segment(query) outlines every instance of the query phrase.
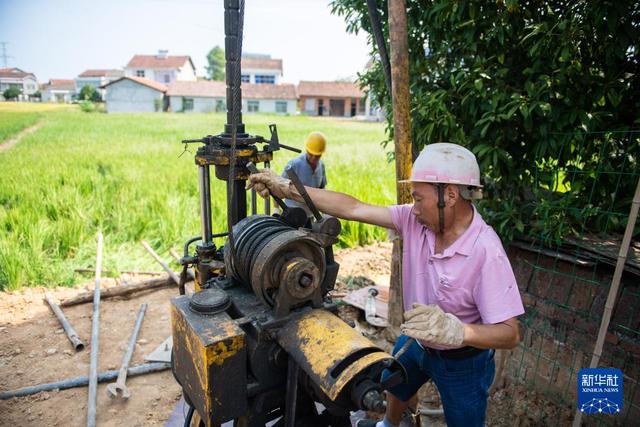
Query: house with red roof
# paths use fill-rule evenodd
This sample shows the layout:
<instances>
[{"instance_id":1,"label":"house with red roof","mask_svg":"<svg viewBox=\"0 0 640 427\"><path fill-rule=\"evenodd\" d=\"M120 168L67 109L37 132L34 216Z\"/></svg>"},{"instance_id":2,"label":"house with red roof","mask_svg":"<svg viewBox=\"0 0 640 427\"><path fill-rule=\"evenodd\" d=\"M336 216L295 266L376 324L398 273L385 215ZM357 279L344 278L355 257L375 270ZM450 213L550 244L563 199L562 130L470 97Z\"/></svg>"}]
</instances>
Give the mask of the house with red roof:
<instances>
[{"instance_id":1,"label":"house with red roof","mask_svg":"<svg viewBox=\"0 0 640 427\"><path fill-rule=\"evenodd\" d=\"M70 103L76 93L75 81L71 79L50 79L49 81L41 86L41 98L42 102L47 102Z\"/></svg>"},{"instance_id":2,"label":"house with red roof","mask_svg":"<svg viewBox=\"0 0 640 427\"><path fill-rule=\"evenodd\" d=\"M106 94L104 99L106 104L106 109L108 113L121 112L155 112L164 111L165 107L165 94L167 90L167 86L156 81L142 77L130 76L125 76L101 86L101 89L106 89Z\"/></svg>"},{"instance_id":3,"label":"house with red roof","mask_svg":"<svg viewBox=\"0 0 640 427\"><path fill-rule=\"evenodd\" d=\"M38 90L38 85L36 77L33 73L27 72L17 68L0 68L0 100L4 100L2 93L11 87L15 87L21 91L21 95L19 96L19 100L26 100Z\"/></svg>"},{"instance_id":4,"label":"house with red roof","mask_svg":"<svg viewBox=\"0 0 640 427\"><path fill-rule=\"evenodd\" d=\"M364 115L365 111L365 94L360 89L357 84L351 82L329 81L300 81L298 87L299 105L300 111L304 114L316 116L327 116L350 117Z\"/></svg>"},{"instance_id":5,"label":"house with red roof","mask_svg":"<svg viewBox=\"0 0 640 427\"><path fill-rule=\"evenodd\" d=\"M195 67L190 57L185 55L179 56L168 55L168 50L159 50L157 55L134 55L124 69L124 75L130 77L139 77L154 81L166 85L176 80L187 81L197 81Z\"/></svg>"},{"instance_id":6,"label":"house with red roof","mask_svg":"<svg viewBox=\"0 0 640 427\"><path fill-rule=\"evenodd\" d=\"M170 110L174 112L226 112L226 83L221 81L212 81L200 80L195 82L175 81L170 84L166 93ZM296 113L297 95L295 84L261 84L243 83L241 87L242 91L242 113L254 113L261 112L283 114L292 114Z\"/></svg>"}]
</instances>

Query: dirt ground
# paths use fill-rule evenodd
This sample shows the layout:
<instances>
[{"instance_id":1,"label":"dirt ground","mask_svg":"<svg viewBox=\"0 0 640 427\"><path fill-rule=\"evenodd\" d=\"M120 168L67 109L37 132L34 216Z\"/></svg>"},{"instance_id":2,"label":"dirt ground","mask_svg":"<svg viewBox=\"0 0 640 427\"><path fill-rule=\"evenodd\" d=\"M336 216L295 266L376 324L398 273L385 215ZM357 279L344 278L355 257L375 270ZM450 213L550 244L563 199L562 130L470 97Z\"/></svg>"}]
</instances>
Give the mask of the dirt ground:
<instances>
[{"instance_id":1,"label":"dirt ground","mask_svg":"<svg viewBox=\"0 0 640 427\"><path fill-rule=\"evenodd\" d=\"M8 391L28 386L88 375L89 368L92 303L65 308L64 312L86 345L86 350L76 353L43 299L45 288L28 288L18 292L0 293L0 391ZM176 289L168 288L125 299L106 299L101 302L99 372L118 369L140 304L149 303L131 364L145 363L143 357L155 349L170 333L169 299L178 294ZM161 426L168 419L182 393L169 370L131 378L126 381L132 395L128 401L111 400L106 393L106 382L98 385L97 423L101 426ZM44 392L34 395L0 401L0 426L80 426L86 423L87 399L87 386L62 391ZM490 396L487 425L536 425L544 419L568 419L572 411L557 409L521 386L508 385L501 381L500 387ZM367 284L389 285L391 243L379 243L365 247L337 250L336 259L341 265L335 292L338 296ZM342 318L356 321L356 327L366 336L388 351L392 348L389 336L384 330L365 324L361 310L348 306L341 306L340 311ZM92 289L94 281L88 276L86 285L73 288L59 287L47 290L59 301ZM439 396L434 386L428 383L419 393L420 407L435 408L440 406ZM444 426L444 417L440 416L423 417L423 425ZM119 285L112 279L103 279L102 288ZM532 406L545 408L532 418Z\"/></svg>"},{"instance_id":2,"label":"dirt ground","mask_svg":"<svg viewBox=\"0 0 640 427\"><path fill-rule=\"evenodd\" d=\"M89 346L91 330L92 303L65 308L64 313L86 345L86 350L76 353L73 349L57 320L44 301L45 288L27 288L18 292L0 293L0 391L7 391L33 385L88 375L90 356ZM157 347L170 333L169 299L177 294L177 290L168 288L127 299L106 299L101 301L100 320L99 362L98 371L115 370L119 368L140 304L149 303L131 364L145 363L143 358ZM182 393L169 370L131 378L126 381L132 395L128 401L111 400L106 393L106 383L98 384L97 423L101 426L160 426L168 419ZM0 401L0 426L80 426L86 424L87 399L87 386ZM357 286L365 277L388 281L391 246L388 242L360 248L336 250L336 258L341 265L338 287L350 285ZM59 301L93 289L93 280L88 274L86 285L73 288L58 287L47 290ZM102 288L117 286L114 280L104 278L101 284Z\"/></svg>"}]
</instances>

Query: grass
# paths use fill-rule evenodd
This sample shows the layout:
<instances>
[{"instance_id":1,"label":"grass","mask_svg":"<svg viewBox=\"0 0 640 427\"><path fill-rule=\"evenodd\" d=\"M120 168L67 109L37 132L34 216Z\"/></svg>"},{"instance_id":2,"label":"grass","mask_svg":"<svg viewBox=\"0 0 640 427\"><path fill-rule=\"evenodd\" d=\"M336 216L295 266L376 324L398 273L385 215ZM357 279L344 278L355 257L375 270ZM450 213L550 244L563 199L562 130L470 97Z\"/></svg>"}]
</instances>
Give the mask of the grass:
<instances>
[{"instance_id":1,"label":"grass","mask_svg":"<svg viewBox=\"0 0 640 427\"><path fill-rule=\"evenodd\" d=\"M0 103L0 117L19 117L9 113L40 114L44 124L38 131L25 137L19 144L0 155L0 289L11 290L34 285L71 285L83 279L73 273L73 269L95 264L96 232L101 229L105 237L104 266L111 271L159 268L138 242L145 238L168 261L168 248L181 246L186 239L199 234L199 204L196 167L193 160L194 145L182 156L181 140L220 132L226 119L225 114L84 114L76 108L48 109L35 103L36 111L30 111L20 104L21 111L12 111ZM391 204L395 199L394 171L379 143L385 138L383 125L346 120L293 116L245 115L243 119L249 132L268 137L268 123L277 123L281 143L301 147L306 133L321 129L328 137L328 150L325 156L330 189L346 192L370 203ZM385 231L379 228L345 221L340 245L351 246L385 238ZM215 232L226 230L226 203L224 181L212 180L212 202L213 226ZM279 171L296 154L284 150L276 153L272 167Z\"/></svg>"},{"instance_id":2,"label":"grass","mask_svg":"<svg viewBox=\"0 0 640 427\"><path fill-rule=\"evenodd\" d=\"M22 130L36 123L41 117L40 113L34 112L0 112L0 143L7 141L11 137L17 134Z\"/></svg>"}]
</instances>

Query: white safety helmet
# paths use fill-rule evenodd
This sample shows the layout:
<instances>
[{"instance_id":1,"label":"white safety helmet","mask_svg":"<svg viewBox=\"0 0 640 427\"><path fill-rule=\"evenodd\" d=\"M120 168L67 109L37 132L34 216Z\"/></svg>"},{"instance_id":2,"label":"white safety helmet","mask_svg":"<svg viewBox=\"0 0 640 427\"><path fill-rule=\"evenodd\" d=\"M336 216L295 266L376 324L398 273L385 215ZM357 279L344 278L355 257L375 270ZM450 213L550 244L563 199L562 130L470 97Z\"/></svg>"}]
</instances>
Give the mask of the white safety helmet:
<instances>
[{"instance_id":1,"label":"white safety helmet","mask_svg":"<svg viewBox=\"0 0 640 427\"><path fill-rule=\"evenodd\" d=\"M478 199L482 198L479 166L475 156L472 152L462 146L451 143L433 143L425 146L420 153L414 162L410 179L407 181L414 182L420 182L446 184L452 184L464 187L474 187L470 194L472 199Z\"/></svg>"}]
</instances>

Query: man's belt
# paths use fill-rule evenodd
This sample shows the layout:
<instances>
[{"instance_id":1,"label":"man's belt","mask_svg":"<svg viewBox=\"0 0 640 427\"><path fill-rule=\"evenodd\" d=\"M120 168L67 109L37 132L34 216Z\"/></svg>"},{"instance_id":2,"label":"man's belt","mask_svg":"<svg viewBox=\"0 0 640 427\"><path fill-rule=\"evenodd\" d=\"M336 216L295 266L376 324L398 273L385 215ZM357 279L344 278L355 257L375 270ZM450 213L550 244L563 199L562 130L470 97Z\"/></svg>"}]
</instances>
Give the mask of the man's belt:
<instances>
[{"instance_id":1,"label":"man's belt","mask_svg":"<svg viewBox=\"0 0 640 427\"><path fill-rule=\"evenodd\" d=\"M484 351L488 350L467 346L455 349L439 350L431 348L424 346L422 346L426 353L432 356L437 356L443 358L458 360L466 359L478 355Z\"/></svg>"}]
</instances>

